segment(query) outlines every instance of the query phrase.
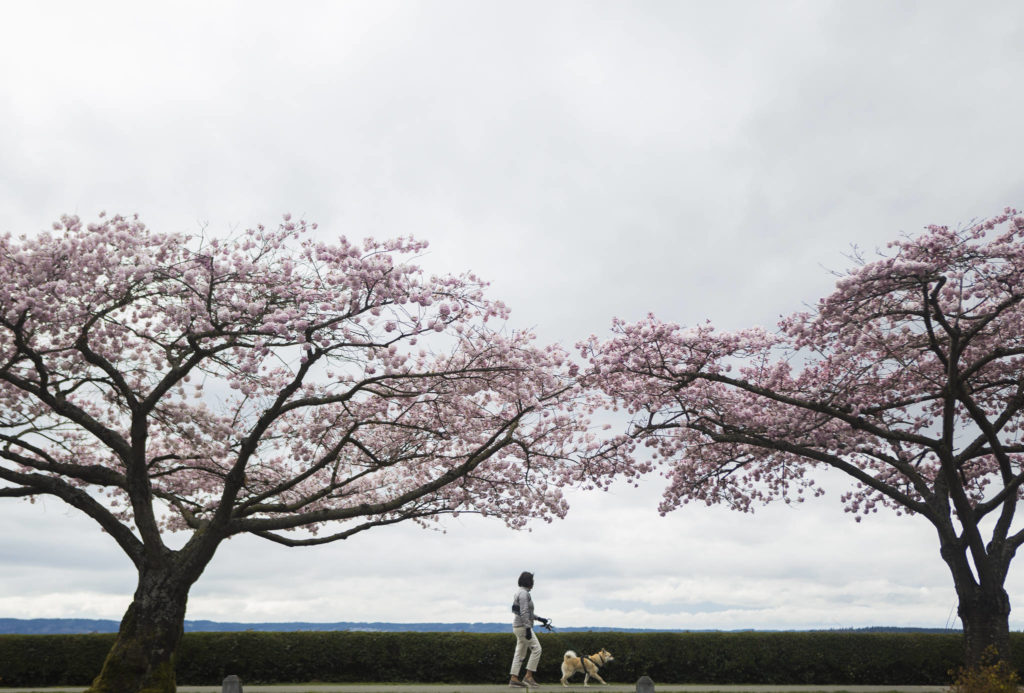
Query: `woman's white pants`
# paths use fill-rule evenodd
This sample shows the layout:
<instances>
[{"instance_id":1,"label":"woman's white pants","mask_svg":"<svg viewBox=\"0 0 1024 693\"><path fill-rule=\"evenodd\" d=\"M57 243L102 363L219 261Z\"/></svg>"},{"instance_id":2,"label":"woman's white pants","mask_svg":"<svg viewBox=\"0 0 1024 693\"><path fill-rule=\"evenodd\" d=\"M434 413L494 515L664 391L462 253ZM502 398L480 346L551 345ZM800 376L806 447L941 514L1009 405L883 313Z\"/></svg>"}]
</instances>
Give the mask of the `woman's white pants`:
<instances>
[{"instance_id":1,"label":"woman's white pants","mask_svg":"<svg viewBox=\"0 0 1024 693\"><path fill-rule=\"evenodd\" d=\"M542 649L535 632L531 632L531 637L528 641L526 637L526 627L514 627L513 631L517 639L516 647L511 669L511 675L518 676L524 658L528 648L530 653L526 666L527 671L536 671Z\"/></svg>"}]
</instances>

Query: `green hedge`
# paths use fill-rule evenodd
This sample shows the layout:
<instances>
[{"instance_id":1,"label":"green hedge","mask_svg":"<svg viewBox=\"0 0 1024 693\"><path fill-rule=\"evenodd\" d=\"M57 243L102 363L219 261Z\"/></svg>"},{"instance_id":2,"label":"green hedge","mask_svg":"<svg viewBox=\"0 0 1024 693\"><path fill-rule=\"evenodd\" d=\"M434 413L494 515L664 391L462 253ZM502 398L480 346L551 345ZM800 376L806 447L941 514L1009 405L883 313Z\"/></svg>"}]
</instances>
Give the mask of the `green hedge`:
<instances>
[{"instance_id":1,"label":"green hedge","mask_svg":"<svg viewBox=\"0 0 1024 693\"><path fill-rule=\"evenodd\" d=\"M949 671L961 663L962 636L953 634L826 632L658 633L580 632L540 634L543 651L537 679L556 684L563 653L568 648L587 655L605 647L616 657L601 673L609 682L632 683L647 674L656 682L719 684L943 685L949 683ZM178 683L185 685L218 685L228 674L236 674L246 683L341 682L499 683L506 679L515 643L513 635L462 633L304 632L273 633L249 631L226 633L186 633L177 658ZM98 672L115 635L111 634L89 635L0 635L0 686L86 686ZM1024 632L1011 634L1017 670L1024 671Z\"/></svg>"},{"instance_id":2,"label":"green hedge","mask_svg":"<svg viewBox=\"0 0 1024 693\"><path fill-rule=\"evenodd\" d=\"M80 685L90 683L99 671L105 656L115 641L115 634L97 634L93 635L0 635L0 686L11 687L57 685Z\"/></svg>"}]
</instances>

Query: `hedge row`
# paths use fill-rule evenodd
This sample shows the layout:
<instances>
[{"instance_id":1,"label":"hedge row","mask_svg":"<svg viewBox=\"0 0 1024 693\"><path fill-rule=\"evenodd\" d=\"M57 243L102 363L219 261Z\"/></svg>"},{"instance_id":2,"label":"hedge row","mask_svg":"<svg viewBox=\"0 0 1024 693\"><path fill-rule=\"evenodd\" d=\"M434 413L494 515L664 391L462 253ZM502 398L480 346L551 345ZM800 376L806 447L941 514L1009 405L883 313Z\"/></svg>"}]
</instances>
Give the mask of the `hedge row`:
<instances>
[{"instance_id":1,"label":"hedge row","mask_svg":"<svg viewBox=\"0 0 1024 693\"><path fill-rule=\"evenodd\" d=\"M947 685L950 670L961 664L962 636L955 634L826 632L658 633L578 632L540 635L543 651L538 679L556 683L563 654L568 649L587 654L606 648L616 657L601 673L609 682L634 682L644 674L657 682L721 684ZM184 685L217 685L229 674L237 674L246 683L339 682L491 683L506 680L515 642L511 634L445 633L305 632L274 633L249 631L225 633L185 633L177 658L178 683ZM86 686L98 672L115 635L0 635L0 686ZM1017 671L1024 670L1024 632L1011 634Z\"/></svg>"}]
</instances>

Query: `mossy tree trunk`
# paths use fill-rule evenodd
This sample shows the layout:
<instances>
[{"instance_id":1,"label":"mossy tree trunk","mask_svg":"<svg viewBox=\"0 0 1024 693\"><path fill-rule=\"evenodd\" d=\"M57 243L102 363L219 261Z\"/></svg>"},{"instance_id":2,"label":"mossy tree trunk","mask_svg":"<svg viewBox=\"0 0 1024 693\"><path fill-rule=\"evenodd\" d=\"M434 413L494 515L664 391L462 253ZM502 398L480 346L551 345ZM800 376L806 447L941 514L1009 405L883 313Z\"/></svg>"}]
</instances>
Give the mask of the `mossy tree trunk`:
<instances>
[{"instance_id":1,"label":"mossy tree trunk","mask_svg":"<svg viewBox=\"0 0 1024 693\"><path fill-rule=\"evenodd\" d=\"M173 570L148 569L142 571L134 597L121 622L117 638L105 660L101 671L86 693L174 693L176 689L174 657L182 636L188 591L191 585Z\"/></svg>"},{"instance_id":2,"label":"mossy tree trunk","mask_svg":"<svg viewBox=\"0 0 1024 693\"><path fill-rule=\"evenodd\" d=\"M104 662L102 669L86 693L176 693L175 654L182 638L189 589L198 579L214 554L220 539L207 532L198 532L180 551L170 551L161 547L153 550L138 564L139 580L133 599L121 622L118 635Z\"/></svg>"}]
</instances>

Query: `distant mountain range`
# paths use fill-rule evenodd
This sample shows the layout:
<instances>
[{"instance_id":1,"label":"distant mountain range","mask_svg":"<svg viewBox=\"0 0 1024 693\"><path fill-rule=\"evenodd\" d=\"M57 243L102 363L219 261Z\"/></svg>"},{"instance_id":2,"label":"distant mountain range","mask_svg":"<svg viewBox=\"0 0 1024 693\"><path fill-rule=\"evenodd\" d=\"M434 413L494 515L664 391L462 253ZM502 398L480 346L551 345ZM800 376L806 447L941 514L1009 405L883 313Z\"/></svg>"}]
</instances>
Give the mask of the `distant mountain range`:
<instances>
[{"instance_id":1,"label":"distant mountain range","mask_svg":"<svg viewBox=\"0 0 1024 693\"><path fill-rule=\"evenodd\" d=\"M185 620L185 632L217 632L262 631L286 632L295 631L359 631L382 632L445 632L504 633L510 630L508 623L400 623L378 622L346 622L324 623L297 622L253 623L219 622L204 620ZM99 619L24 619L0 618L0 634L64 634L117 633L119 621ZM686 629L653 629L597 627L567 627L555 629L559 632L606 631L623 632L686 632ZM959 631L946 629L877 627L850 629L832 629L866 632L927 632L946 633Z\"/></svg>"}]
</instances>

